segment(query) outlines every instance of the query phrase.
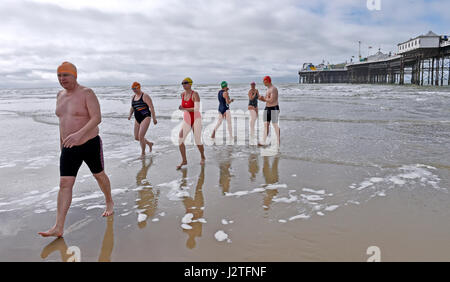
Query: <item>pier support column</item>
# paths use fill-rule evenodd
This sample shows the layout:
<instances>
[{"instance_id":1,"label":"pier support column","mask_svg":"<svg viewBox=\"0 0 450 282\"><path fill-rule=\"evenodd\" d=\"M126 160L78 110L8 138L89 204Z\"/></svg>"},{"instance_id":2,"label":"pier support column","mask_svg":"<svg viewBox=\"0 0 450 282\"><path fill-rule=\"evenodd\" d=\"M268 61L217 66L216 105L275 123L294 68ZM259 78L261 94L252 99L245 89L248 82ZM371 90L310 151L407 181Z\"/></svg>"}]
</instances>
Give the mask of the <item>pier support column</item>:
<instances>
[{"instance_id":1,"label":"pier support column","mask_svg":"<svg viewBox=\"0 0 450 282\"><path fill-rule=\"evenodd\" d=\"M444 69L445 61L445 57L446 56L442 55L442 62L441 77L441 86L444 86Z\"/></svg>"},{"instance_id":2,"label":"pier support column","mask_svg":"<svg viewBox=\"0 0 450 282\"><path fill-rule=\"evenodd\" d=\"M430 81L431 73L430 74L431 70L431 59L428 59L427 63L428 68L427 85L430 85Z\"/></svg>"},{"instance_id":3,"label":"pier support column","mask_svg":"<svg viewBox=\"0 0 450 282\"><path fill-rule=\"evenodd\" d=\"M404 85L404 63L402 59L400 66L400 72L399 83L400 85Z\"/></svg>"},{"instance_id":4,"label":"pier support column","mask_svg":"<svg viewBox=\"0 0 450 282\"><path fill-rule=\"evenodd\" d=\"M424 74L424 70L423 72L424 66L424 62L425 61L421 60L421 80L420 85L423 86Z\"/></svg>"},{"instance_id":5,"label":"pier support column","mask_svg":"<svg viewBox=\"0 0 450 282\"><path fill-rule=\"evenodd\" d=\"M449 63L448 74L448 84L450 87L450 57L447 59L449 59Z\"/></svg>"},{"instance_id":6,"label":"pier support column","mask_svg":"<svg viewBox=\"0 0 450 282\"><path fill-rule=\"evenodd\" d=\"M435 85L438 86L439 86L439 80L440 64L440 59L438 56L436 59L436 78Z\"/></svg>"},{"instance_id":7,"label":"pier support column","mask_svg":"<svg viewBox=\"0 0 450 282\"><path fill-rule=\"evenodd\" d=\"M434 70L435 58L432 58L431 73L431 85L434 85Z\"/></svg>"}]
</instances>

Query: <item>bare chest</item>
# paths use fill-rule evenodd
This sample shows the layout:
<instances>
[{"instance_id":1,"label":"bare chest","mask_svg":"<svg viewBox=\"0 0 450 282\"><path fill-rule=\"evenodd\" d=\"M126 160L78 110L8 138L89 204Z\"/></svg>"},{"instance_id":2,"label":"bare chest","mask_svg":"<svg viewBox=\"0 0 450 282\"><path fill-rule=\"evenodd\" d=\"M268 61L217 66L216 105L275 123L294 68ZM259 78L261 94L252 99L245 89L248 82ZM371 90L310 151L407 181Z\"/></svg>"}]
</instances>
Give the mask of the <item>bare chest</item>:
<instances>
[{"instance_id":1,"label":"bare chest","mask_svg":"<svg viewBox=\"0 0 450 282\"><path fill-rule=\"evenodd\" d=\"M81 95L70 95L72 96L62 94L57 100L56 111L56 115L60 118L69 117L85 117L89 115L88 110L86 104L86 98Z\"/></svg>"}]
</instances>

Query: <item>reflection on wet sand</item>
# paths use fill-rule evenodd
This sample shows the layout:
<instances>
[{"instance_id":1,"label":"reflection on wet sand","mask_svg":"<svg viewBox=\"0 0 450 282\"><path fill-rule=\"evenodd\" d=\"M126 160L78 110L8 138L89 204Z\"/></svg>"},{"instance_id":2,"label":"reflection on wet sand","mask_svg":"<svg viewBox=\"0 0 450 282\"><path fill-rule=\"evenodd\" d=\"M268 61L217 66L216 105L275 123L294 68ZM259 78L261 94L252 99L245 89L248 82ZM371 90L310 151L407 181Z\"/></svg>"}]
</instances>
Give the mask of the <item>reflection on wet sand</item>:
<instances>
[{"instance_id":1,"label":"reflection on wet sand","mask_svg":"<svg viewBox=\"0 0 450 282\"><path fill-rule=\"evenodd\" d=\"M45 259L54 252L59 251L61 258L61 262L72 262L76 261L78 262L82 260L82 253L78 247L74 246L68 247L63 237L56 239L46 246L44 248L41 253L41 258ZM113 249L114 245L114 215L111 216L106 219L106 228L102 244L98 261L101 262L110 262Z\"/></svg>"},{"instance_id":2,"label":"reflection on wet sand","mask_svg":"<svg viewBox=\"0 0 450 282\"><path fill-rule=\"evenodd\" d=\"M188 238L186 244L187 248L191 249L195 248L196 244L195 237L202 237L202 231L203 223L196 220L203 218L204 212L204 199L202 187L204 183L205 173L205 169L202 165L195 190L194 198L190 197L186 197L182 200L186 210L186 214L193 214L192 220L194 221L188 224L193 228L191 229L183 229L183 232L187 233L189 237ZM183 178L185 179L186 174Z\"/></svg>"},{"instance_id":3,"label":"reflection on wet sand","mask_svg":"<svg viewBox=\"0 0 450 282\"><path fill-rule=\"evenodd\" d=\"M277 156L273 157L272 166L270 166L270 157L265 156L264 158L263 169L263 174L265 179L266 185L274 184L279 182L279 175L278 170L279 156ZM274 189L270 190L266 189L266 194L263 201L263 206L266 211L270 209L270 203L271 205L273 199L278 193L278 189Z\"/></svg>"},{"instance_id":4,"label":"reflection on wet sand","mask_svg":"<svg viewBox=\"0 0 450 282\"><path fill-rule=\"evenodd\" d=\"M110 262L111 260L111 255L113 250L114 242L114 219L115 218L111 217L107 219L107 224L105 232L101 249L98 261L101 262Z\"/></svg>"},{"instance_id":5,"label":"reflection on wet sand","mask_svg":"<svg viewBox=\"0 0 450 282\"><path fill-rule=\"evenodd\" d=\"M248 170L250 174L250 181L253 182L255 181L257 173L259 172L259 165L258 158L258 154L252 153L249 156L248 160L248 164L249 168Z\"/></svg>"},{"instance_id":6,"label":"reflection on wet sand","mask_svg":"<svg viewBox=\"0 0 450 282\"><path fill-rule=\"evenodd\" d=\"M62 263L63 262L67 262L71 256L72 255L67 253L68 247L63 237L59 237L61 238L56 239L46 246L44 248L41 253L41 258L45 259L51 254L57 251L61 252L60 253Z\"/></svg>"},{"instance_id":7,"label":"reflection on wet sand","mask_svg":"<svg viewBox=\"0 0 450 282\"><path fill-rule=\"evenodd\" d=\"M155 195L152 184L148 182L147 176L149 169L153 163L152 157L150 157L148 164L146 158L142 158L142 169L138 173L136 177L136 185L143 188L138 193L138 199L136 200L138 211L139 209L141 213L146 215L146 220L142 221L138 223L139 228L143 228L147 225L147 220L152 217L155 213L157 208L159 195L159 189Z\"/></svg>"}]
</instances>

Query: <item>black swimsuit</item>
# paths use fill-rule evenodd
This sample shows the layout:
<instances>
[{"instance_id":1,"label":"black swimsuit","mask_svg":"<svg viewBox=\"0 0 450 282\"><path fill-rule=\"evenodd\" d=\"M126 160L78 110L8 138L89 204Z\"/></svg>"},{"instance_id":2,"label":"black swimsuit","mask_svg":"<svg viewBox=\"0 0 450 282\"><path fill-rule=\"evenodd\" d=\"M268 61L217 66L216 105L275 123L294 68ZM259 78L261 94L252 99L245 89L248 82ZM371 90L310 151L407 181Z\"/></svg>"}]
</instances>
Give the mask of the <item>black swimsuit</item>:
<instances>
[{"instance_id":1,"label":"black swimsuit","mask_svg":"<svg viewBox=\"0 0 450 282\"><path fill-rule=\"evenodd\" d=\"M88 166L90 170L93 174L97 174L103 171L104 169L103 149L102 142L100 136L96 136L85 143L81 145L70 148L63 147L61 151L60 160L60 176L69 176L76 177L79 169L84 161Z\"/></svg>"},{"instance_id":2,"label":"black swimsuit","mask_svg":"<svg viewBox=\"0 0 450 282\"><path fill-rule=\"evenodd\" d=\"M145 94L142 94L140 99L136 101L135 100L135 95L132 100L132 106L134 110L134 115L136 120L139 124L147 117L151 117L151 113L148 106L143 100L143 95Z\"/></svg>"},{"instance_id":3,"label":"black swimsuit","mask_svg":"<svg viewBox=\"0 0 450 282\"><path fill-rule=\"evenodd\" d=\"M249 106L252 106L256 108L258 107L258 98L259 96L257 91L255 96L251 101L249 98Z\"/></svg>"}]
</instances>

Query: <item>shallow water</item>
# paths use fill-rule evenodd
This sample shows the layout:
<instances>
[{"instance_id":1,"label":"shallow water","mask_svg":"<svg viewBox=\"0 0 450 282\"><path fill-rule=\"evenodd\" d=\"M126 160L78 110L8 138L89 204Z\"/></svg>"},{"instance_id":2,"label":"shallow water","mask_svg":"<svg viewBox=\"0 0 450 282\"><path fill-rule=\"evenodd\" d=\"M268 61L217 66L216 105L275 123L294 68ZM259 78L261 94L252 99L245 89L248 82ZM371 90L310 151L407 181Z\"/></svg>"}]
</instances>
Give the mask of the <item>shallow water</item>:
<instances>
[{"instance_id":1,"label":"shallow water","mask_svg":"<svg viewBox=\"0 0 450 282\"><path fill-rule=\"evenodd\" d=\"M158 126L151 125L146 137L155 143L154 154L139 160L139 146L133 139L133 121L126 120L132 95L126 87L93 87L100 100L103 117L101 128L107 174L111 179L116 208L115 217L108 220L100 218L103 207L103 197L85 164L79 172L66 225L65 238L55 241L39 238L35 233L48 229L54 222L58 187L59 134L58 122L54 114L57 89L0 89L0 185L0 260L36 261L45 260L67 260L67 246L79 246L82 260L145 261L289 261L367 260L366 249L371 246L380 246L383 260L449 260L450 247L448 217L450 213L450 89L367 85L308 85L287 84L278 86L280 96L282 145L278 154L250 146L244 133L244 145L224 145L206 146L207 165L202 169L198 164L199 157L195 147L188 146L189 167L181 172L174 169L180 158L177 146L171 142L182 114L177 110L180 100L181 86L154 86L142 89L152 96L158 118ZM218 88L212 84L195 87L201 96L205 142L215 122ZM237 101L231 105L234 117L245 117L247 106L247 85L231 85L230 95ZM233 122L245 126L241 119Z\"/></svg>"}]
</instances>

